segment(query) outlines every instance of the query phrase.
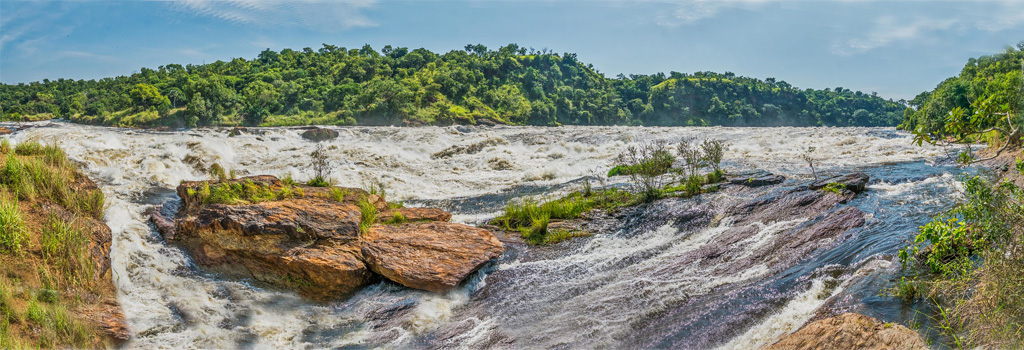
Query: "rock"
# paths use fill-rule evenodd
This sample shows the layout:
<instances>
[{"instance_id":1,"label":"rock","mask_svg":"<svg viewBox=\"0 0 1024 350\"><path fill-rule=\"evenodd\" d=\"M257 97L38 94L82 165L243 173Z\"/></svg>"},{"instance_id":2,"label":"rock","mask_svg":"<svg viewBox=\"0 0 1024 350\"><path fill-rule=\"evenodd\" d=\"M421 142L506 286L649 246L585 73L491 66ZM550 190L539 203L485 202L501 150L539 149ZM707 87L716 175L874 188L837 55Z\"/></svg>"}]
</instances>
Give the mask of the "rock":
<instances>
[{"instance_id":1,"label":"rock","mask_svg":"<svg viewBox=\"0 0 1024 350\"><path fill-rule=\"evenodd\" d=\"M436 208L410 208L388 209L388 204L382 197L357 189L341 189L345 194L340 202L330 191L339 189L301 186L303 195L294 198L236 205L208 204L189 194L211 184L251 181L260 183L275 189L283 185L276 177L257 176L233 180L202 182L183 182L177 190L182 199L182 209L172 228L168 226L168 221L157 209L150 213L150 219L168 240L178 242L191 253L196 263L228 275L249 278L298 291L305 296L323 301L348 295L383 276L409 287L437 291L450 290L479 267L503 252L501 243L487 230L448 222L452 214ZM374 226L366 233L361 233L362 214L356 203L365 197L379 209L378 222L386 222L399 213L406 217L407 222Z\"/></svg>"},{"instance_id":2,"label":"rock","mask_svg":"<svg viewBox=\"0 0 1024 350\"><path fill-rule=\"evenodd\" d=\"M396 226L386 225L372 228L363 238L361 247L366 262L371 270L391 280L408 287L438 292L448 291L455 287L468 275L504 252L503 245L495 236L485 229L444 222L422 222Z\"/></svg>"},{"instance_id":3,"label":"rock","mask_svg":"<svg viewBox=\"0 0 1024 350\"><path fill-rule=\"evenodd\" d=\"M14 131L5 127L0 127L0 135L5 135L13 133Z\"/></svg>"},{"instance_id":4,"label":"rock","mask_svg":"<svg viewBox=\"0 0 1024 350\"><path fill-rule=\"evenodd\" d=\"M177 223L178 231L194 232L201 230L232 231L244 236L269 236L282 235L293 240L309 240L330 239L340 241L350 241L357 238L361 216L359 208L351 204L333 202L317 198L300 198L292 200L264 202L248 205L230 205L216 204L203 208L194 216L181 220Z\"/></svg>"},{"instance_id":5,"label":"rock","mask_svg":"<svg viewBox=\"0 0 1024 350\"><path fill-rule=\"evenodd\" d=\"M329 129L319 128L314 128L305 131L300 135L304 138L311 141L318 142L325 141L337 138L340 135L337 131Z\"/></svg>"},{"instance_id":6,"label":"rock","mask_svg":"<svg viewBox=\"0 0 1024 350\"><path fill-rule=\"evenodd\" d=\"M247 128L243 127L234 127L229 131L228 135L229 137L233 137L241 135L248 132Z\"/></svg>"},{"instance_id":7,"label":"rock","mask_svg":"<svg viewBox=\"0 0 1024 350\"><path fill-rule=\"evenodd\" d=\"M740 185L750 187L759 187L779 184L785 181L785 177L780 175L776 175L763 170L755 170L731 174L733 173L726 174L726 178L729 183L736 185Z\"/></svg>"},{"instance_id":8,"label":"rock","mask_svg":"<svg viewBox=\"0 0 1024 350\"><path fill-rule=\"evenodd\" d=\"M794 349L842 350L849 349L927 349L926 344L918 334L904 326L896 324L882 323L876 319L855 313L847 313L842 315L813 322L804 326L797 332L783 336L775 343L762 348L771 350Z\"/></svg>"},{"instance_id":9,"label":"rock","mask_svg":"<svg viewBox=\"0 0 1024 350\"><path fill-rule=\"evenodd\" d=\"M859 193L864 191L869 180L869 176L867 174L860 172L836 176L835 176L817 181L809 185L810 188L814 190L819 190L826 187L831 183L836 183L855 193Z\"/></svg>"},{"instance_id":10,"label":"rock","mask_svg":"<svg viewBox=\"0 0 1024 350\"><path fill-rule=\"evenodd\" d=\"M170 240L175 239L175 223L161 214L162 206L158 206L148 209L147 213L150 222L154 225L157 230L165 239Z\"/></svg>"},{"instance_id":11,"label":"rock","mask_svg":"<svg viewBox=\"0 0 1024 350\"><path fill-rule=\"evenodd\" d=\"M380 213L378 216L378 221L386 223L393 219L396 214L400 213L404 216L406 221L414 222L417 221L434 221L449 222L452 214L437 208L401 208L399 209L389 209Z\"/></svg>"}]
</instances>

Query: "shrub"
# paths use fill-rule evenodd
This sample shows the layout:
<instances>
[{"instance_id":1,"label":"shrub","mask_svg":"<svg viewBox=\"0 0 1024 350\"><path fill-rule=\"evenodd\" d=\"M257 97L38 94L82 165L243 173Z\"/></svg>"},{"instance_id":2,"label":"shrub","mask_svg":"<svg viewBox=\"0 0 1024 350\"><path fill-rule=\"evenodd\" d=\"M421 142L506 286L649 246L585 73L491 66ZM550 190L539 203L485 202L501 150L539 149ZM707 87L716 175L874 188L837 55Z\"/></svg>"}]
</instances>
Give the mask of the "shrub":
<instances>
[{"instance_id":1,"label":"shrub","mask_svg":"<svg viewBox=\"0 0 1024 350\"><path fill-rule=\"evenodd\" d=\"M712 167L714 174L721 174L720 164L724 156L724 152L728 149L720 140L705 139L701 145L701 149L703 153L704 163Z\"/></svg>"},{"instance_id":2,"label":"shrub","mask_svg":"<svg viewBox=\"0 0 1024 350\"><path fill-rule=\"evenodd\" d=\"M3 155L11 153L12 149L11 142L7 139L0 139L0 154L4 154Z\"/></svg>"},{"instance_id":3,"label":"shrub","mask_svg":"<svg viewBox=\"0 0 1024 350\"><path fill-rule=\"evenodd\" d=\"M813 176L816 181L818 178L816 171L814 167L815 158L813 156L814 151L815 153L816 148L812 146L807 148L805 152L799 157L809 164Z\"/></svg>"},{"instance_id":4,"label":"shrub","mask_svg":"<svg viewBox=\"0 0 1024 350\"><path fill-rule=\"evenodd\" d=\"M703 184L703 180L701 176L697 175L692 175L687 178L684 184L684 191L686 196L689 197L695 196L701 193L701 187Z\"/></svg>"},{"instance_id":5,"label":"shrub","mask_svg":"<svg viewBox=\"0 0 1024 350\"><path fill-rule=\"evenodd\" d=\"M3 251L17 255L21 255L23 246L27 244L28 238L24 221L20 213L17 200L12 198L0 192L0 247Z\"/></svg>"},{"instance_id":6,"label":"shrub","mask_svg":"<svg viewBox=\"0 0 1024 350\"><path fill-rule=\"evenodd\" d=\"M314 176L307 185L315 187L326 187L331 186L329 180L331 171L329 163L329 156L323 144L318 144L314 150L310 155L311 159L311 164L314 172Z\"/></svg>"},{"instance_id":7,"label":"shrub","mask_svg":"<svg viewBox=\"0 0 1024 350\"><path fill-rule=\"evenodd\" d=\"M1015 167L1018 172L1019 173L1023 175L1024 175L1024 160L1022 160L1018 158L1016 161Z\"/></svg>"},{"instance_id":8,"label":"shrub","mask_svg":"<svg viewBox=\"0 0 1024 350\"><path fill-rule=\"evenodd\" d=\"M719 169L720 170L715 170L707 175L707 183L708 183L712 184L721 182L725 180L725 176L723 171Z\"/></svg>"},{"instance_id":9,"label":"shrub","mask_svg":"<svg viewBox=\"0 0 1024 350\"><path fill-rule=\"evenodd\" d=\"M44 147L41 143L33 141L23 142L16 144L14 150L17 155L28 156L32 156L42 154L44 151Z\"/></svg>"},{"instance_id":10,"label":"shrub","mask_svg":"<svg viewBox=\"0 0 1024 350\"><path fill-rule=\"evenodd\" d=\"M620 171L630 176L631 187L635 193L642 193L645 201L650 201L659 198L665 179L661 176L669 171L675 159L667 149L664 142L653 142L635 146L630 146L616 158L616 167L620 167Z\"/></svg>"},{"instance_id":11,"label":"shrub","mask_svg":"<svg viewBox=\"0 0 1024 350\"><path fill-rule=\"evenodd\" d=\"M365 191L372 195L376 195L385 200L386 200L387 196L387 185L383 182L378 179L371 179L368 183L364 183Z\"/></svg>"},{"instance_id":12,"label":"shrub","mask_svg":"<svg viewBox=\"0 0 1024 350\"><path fill-rule=\"evenodd\" d=\"M360 210L361 214L360 231L364 233L368 232L369 228L376 223L378 211L374 204L370 202L367 198L363 197L357 204Z\"/></svg>"}]
</instances>

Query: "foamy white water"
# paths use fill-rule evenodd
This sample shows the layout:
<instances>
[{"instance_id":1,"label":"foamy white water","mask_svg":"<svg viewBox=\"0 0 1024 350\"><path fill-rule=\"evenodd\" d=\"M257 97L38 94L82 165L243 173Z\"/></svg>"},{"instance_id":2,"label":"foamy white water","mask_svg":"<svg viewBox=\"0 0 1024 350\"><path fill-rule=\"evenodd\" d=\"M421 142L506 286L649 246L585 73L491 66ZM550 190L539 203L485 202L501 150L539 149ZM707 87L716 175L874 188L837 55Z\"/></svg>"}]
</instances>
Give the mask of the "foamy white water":
<instances>
[{"instance_id":1,"label":"foamy white water","mask_svg":"<svg viewBox=\"0 0 1024 350\"><path fill-rule=\"evenodd\" d=\"M685 236L672 227L661 227L633 237L597 236L565 255L530 261L513 260L497 265L497 270L530 271L515 283L553 293L559 288L594 288L562 298L529 295L530 290L517 290L522 296L499 295L480 302L471 297L489 282L484 273L474 275L475 282L447 294L433 294L382 284L372 286L350 299L329 305L314 305L286 292L263 290L241 281L225 280L196 270L183 251L166 245L149 227L142 213L155 193L168 193L181 181L207 178L199 167L217 163L242 175L267 174L307 179L309 156L316 144L300 138L300 129L255 129L256 133L230 137L224 128L168 132L145 132L58 123L21 132L14 141L33 139L60 144L101 185L109 201L104 215L114 234L112 261L118 293L133 332L132 348L316 348L355 345L416 347L426 334L445 333L447 346L498 346L497 335L523 340L522 347L568 344L614 347L632 329L629 325L693 296L706 294L718 286L761 278L769 271L755 264L725 277L706 267L650 273L681 255L705 245L722 226ZM518 187L559 185L586 176L606 173L613 158L630 144L647 141L715 138L729 144L725 164L727 169L757 168L804 178L809 172L799 155L813 145L819 168L856 167L934 159L945 153L939 148L913 146L909 136L884 128L807 128L479 127L377 128L336 128L341 136L325 143L331 157L334 182L342 186L362 187L373 179L387 183L392 199L449 200L492 194ZM740 243L754 250L797 221L763 225L758 234ZM455 151L449 156L431 157L439 152L477 144L484 145L477 152ZM456 219L473 220L490 214L471 209L456 213ZM873 186L886 192L913 191L884 183ZM622 256L632 256L636 263L623 263ZM395 316L376 316L393 310Z\"/></svg>"}]
</instances>

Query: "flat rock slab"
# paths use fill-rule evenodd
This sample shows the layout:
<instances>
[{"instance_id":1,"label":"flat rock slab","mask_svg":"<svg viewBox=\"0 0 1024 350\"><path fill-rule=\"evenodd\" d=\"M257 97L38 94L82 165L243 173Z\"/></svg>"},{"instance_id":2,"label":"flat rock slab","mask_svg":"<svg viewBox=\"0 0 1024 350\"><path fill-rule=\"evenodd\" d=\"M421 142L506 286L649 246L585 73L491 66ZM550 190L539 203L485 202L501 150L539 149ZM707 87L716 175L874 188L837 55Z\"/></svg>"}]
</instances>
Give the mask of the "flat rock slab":
<instances>
[{"instance_id":1,"label":"flat rock slab","mask_svg":"<svg viewBox=\"0 0 1024 350\"><path fill-rule=\"evenodd\" d=\"M764 170L756 170L754 171L749 171L732 174L726 174L726 178L729 183L736 185L740 185L748 187L759 187L780 184L787 179L783 176L770 173Z\"/></svg>"},{"instance_id":2,"label":"flat rock slab","mask_svg":"<svg viewBox=\"0 0 1024 350\"><path fill-rule=\"evenodd\" d=\"M292 285L304 295L317 299L323 300L351 294L377 278L373 274L362 261L360 249L357 243L353 242L349 244L326 244L305 248L294 249L279 257L281 264L280 276L270 276L283 279L279 284Z\"/></svg>"},{"instance_id":3,"label":"flat rock slab","mask_svg":"<svg viewBox=\"0 0 1024 350\"><path fill-rule=\"evenodd\" d=\"M272 235L283 235L296 240L332 239L344 242L357 239L361 217L359 208L354 205L334 202L318 198L302 198L285 201L277 201L246 205L213 205L200 209L196 215L178 222L178 232L192 232L202 230L233 231L245 236Z\"/></svg>"},{"instance_id":4,"label":"flat rock slab","mask_svg":"<svg viewBox=\"0 0 1024 350\"><path fill-rule=\"evenodd\" d=\"M378 222L388 222L394 218L397 214L401 214L405 219L407 221L434 221L449 222L452 214L437 208L401 208L399 209L388 209L378 215Z\"/></svg>"},{"instance_id":5,"label":"flat rock slab","mask_svg":"<svg viewBox=\"0 0 1024 350\"><path fill-rule=\"evenodd\" d=\"M443 222L420 222L401 225L383 225L372 228L362 238L362 251L365 262L371 270L393 281L408 287L437 292L443 292L453 289L468 275L489 261L501 255L504 250L502 243L488 230L465 225Z\"/></svg>"},{"instance_id":6,"label":"flat rock slab","mask_svg":"<svg viewBox=\"0 0 1024 350\"><path fill-rule=\"evenodd\" d=\"M783 336L776 343L762 348L773 350L805 349L826 350L869 349L887 350L892 349L927 349L926 344L917 333L904 326L896 324L885 324L871 317L853 313L847 313L842 315L817 321L806 325L796 332Z\"/></svg>"}]
</instances>

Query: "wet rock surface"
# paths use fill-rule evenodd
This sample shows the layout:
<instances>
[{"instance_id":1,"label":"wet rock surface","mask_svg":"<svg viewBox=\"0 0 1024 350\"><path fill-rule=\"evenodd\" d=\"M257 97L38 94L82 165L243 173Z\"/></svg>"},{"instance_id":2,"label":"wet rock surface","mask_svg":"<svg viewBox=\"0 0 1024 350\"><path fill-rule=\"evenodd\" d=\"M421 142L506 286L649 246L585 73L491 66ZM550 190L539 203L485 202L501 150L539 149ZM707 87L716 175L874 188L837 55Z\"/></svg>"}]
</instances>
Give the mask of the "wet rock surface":
<instances>
[{"instance_id":1,"label":"wet rock surface","mask_svg":"<svg viewBox=\"0 0 1024 350\"><path fill-rule=\"evenodd\" d=\"M295 290L308 297L323 300L349 295L366 285L383 277L408 287L440 292L454 288L467 276L504 251L501 243L489 230L448 222L452 214L436 208L406 208L388 209L388 203L381 197L356 189L341 189L343 196L332 195L332 189L301 186L303 194L289 199L246 204L208 204L194 194L198 188L241 182L252 182L274 190L284 186L277 178L270 176L256 176L232 180L203 182L182 182L177 191L182 199L182 208L173 224L157 210L150 211L150 220L167 240L178 242L189 251L198 264L227 275L248 278ZM376 224L366 232L361 232L362 213L355 203L365 198L381 211ZM400 214L405 220L391 220Z\"/></svg>"},{"instance_id":2,"label":"wet rock surface","mask_svg":"<svg viewBox=\"0 0 1024 350\"><path fill-rule=\"evenodd\" d=\"M337 138L340 134L336 131L331 129L318 128L315 128L304 131L301 136L306 139L311 141L318 142L330 140Z\"/></svg>"},{"instance_id":3,"label":"wet rock surface","mask_svg":"<svg viewBox=\"0 0 1024 350\"><path fill-rule=\"evenodd\" d=\"M767 350L812 349L830 350L835 349L927 349L926 343L917 333L901 325L881 322L871 317L853 313L847 313L842 315L812 322L804 326L800 330L782 337L775 343L762 348Z\"/></svg>"},{"instance_id":4,"label":"wet rock surface","mask_svg":"<svg viewBox=\"0 0 1024 350\"><path fill-rule=\"evenodd\" d=\"M371 270L385 277L408 287L438 292L450 290L459 284L463 278L489 261L500 256L504 250L502 245L495 236L486 230L465 225L442 222L420 222L404 225L386 225L373 228L362 237L362 251L365 261Z\"/></svg>"},{"instance_id":5,"label":"wet rock surface","mask_svg":"<svg viewBox=\"0 0 1024 350\"><path fill-rule=\"evenodd\" d=\"M755 170L753 171L749 171L726 174L726 178L729 183L735 185L740 185L748 187L758 187L776 185L784 182L786 177L770 173L764 170Z\"/></svg>"}]
</instances>

